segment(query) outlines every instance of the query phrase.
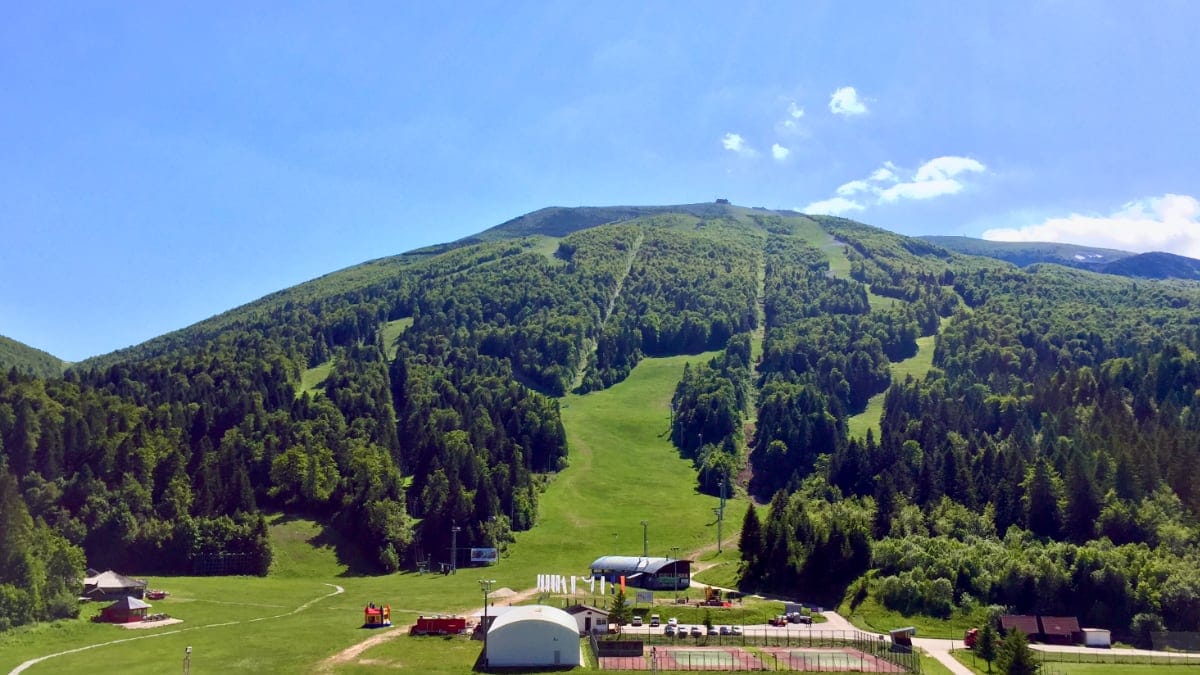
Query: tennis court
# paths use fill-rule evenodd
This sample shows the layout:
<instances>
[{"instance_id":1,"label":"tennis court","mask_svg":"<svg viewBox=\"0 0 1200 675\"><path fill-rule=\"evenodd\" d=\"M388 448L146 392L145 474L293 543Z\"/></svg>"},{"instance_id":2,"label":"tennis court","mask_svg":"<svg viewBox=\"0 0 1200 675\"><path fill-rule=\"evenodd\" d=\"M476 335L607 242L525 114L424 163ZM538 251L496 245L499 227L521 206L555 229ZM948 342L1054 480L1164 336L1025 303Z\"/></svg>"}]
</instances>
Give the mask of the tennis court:
<instances>
[{"instance_id":1,"label":"tennis court","mask_svg":"<svg viewBox=\"0 0 1200 675\"><path fill-rule=\"evenodd\" d=\"M893 673L905 672L903 667L852 648L827 649L774 648L762 648L763 653L771 658L763 659L776 669L804 672L842 672L849 671L860 672Z\"/></svg>"},{"instance_id":2,"label":"tennis court","mask_svg":"<svg viewBox=\"0 0 1200 675\"><path fill-rule=\"evenodd\" d=\"M756 655L736 647L716 647L710 648L655 646L647 651L644 657L600 657L600 668L604 670L646 670L669 671L730 671L763 670L764 666L762 662Z\"/></svg>"}]
</instances>

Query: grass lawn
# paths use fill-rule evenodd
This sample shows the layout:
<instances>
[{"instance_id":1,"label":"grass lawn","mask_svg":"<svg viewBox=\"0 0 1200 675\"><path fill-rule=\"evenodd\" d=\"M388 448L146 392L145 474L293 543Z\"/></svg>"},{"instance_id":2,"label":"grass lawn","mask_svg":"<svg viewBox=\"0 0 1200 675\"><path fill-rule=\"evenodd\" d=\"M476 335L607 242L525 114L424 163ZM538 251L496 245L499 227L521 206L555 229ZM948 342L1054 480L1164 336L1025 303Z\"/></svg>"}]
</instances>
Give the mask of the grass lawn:
<instances>
[{"instance_id":1,"label":"grass lawn","mask_svg":"<svg viewBox=\"0 0 1200 675\"><path fill-rule=\"evenodd\" d=\"M314 394L321 390L322 385L331 372L334 364L334 360L332 358L312 368L307 369L302 373L300 385L296 392L297 398L304 392Z\"/></svg>"},{"instance_id":2,"label":"grass lawn","mask_svg":"<svg viewBox=\"0 0 1200 675\"><path fill-rule=\"evenodd\" d=\"M626 381L605 391L562 399L563 418L570 445L570 466L553 479L542 496L539 525L521 534L498 564L485 570L462 569L452 576L413 573L378 576L357 575L355 561L335 532L307 519L279 516L269 519L276 560L268 577L175 577L150 579L150 586L171 591L168 599L152 602L155 610L183 620L182 624L132 631L85 620L99 608L86 605L83 619L25 627L0 635L0 674L28 659L88 647L32 666L27 672L158 673L181 668L184 648L191 645L193 672L308 672L326 658L372 635L360 627L366 602L390 603L396 625L414 622L416 615L451 612L482 606L477 579L485 576L517 591L534 586L537 573L587 575L589 563L601 554L642 554L644 519L650 555L696 554L699 559L715 556L716 524L712 510L720 500L696 492L695 470L668 442L669 401L686 361L709 360L712 353L642 361ZM370 649L338 672L355 672L386 667L410 672L467 673L480 652L480 643L397 638ZM729 518L723 526L727 541L736 535L741 518ZM315 372L307 386L325 377ZM731 503L731 514L743 508Z\"/></svg>"},{"instance_id":3,"label":"grass lawn","mask_svg":"<svg viewBox=\"0 0 1200 675\"><path fill-rule=\"evenodd\" d=\"M413 317L406 317L385 323L380 329L383 345L389 361L395 358L396 348L396 342L402 333L412 325L413 321Z\"/></svg>"},{"instance_id":4,"label":"grass lawn","mask_svg":"<svg viewBox=\"0 0 1200 675\"><path fill-rule=\"evenodd\" d=\"M903 382L908 375L912 375L916 380L922 377L933 367L933 355L936 336L931 335L916 339L918 351L913 357L891 364L891 377L894 382ZM880 431L880 424L886 391L871 396L864 411L847 419L848 435L853 438L865 439L867 430L873 430L877 441Z\"/></svg>"},{"instance_id":5,"label":"grass lawn","mask_svg":"<svg viewBox=\"0 0 1200 675\"><path fill-rule=\"evenodd\" d=\"M1041 661L1042 653L1037 653L1041 667L1039 672L1048 675L1147 675L1164 672L1181 675L1191 673L1200 673L1200 664L1194 665L1179 664L1173 661L1170 665L1162 664L1136 663L1075 663L1059 661ZM976 658L970 650L956 650L951 653L961 663L976 673L987 675L987 664L981 659ZM1120 656L1119 652L1105 651L1098 651L1077 655L1081 658L1096 658L1113 660ZM1054 658L1069 658L1077 654L1053 654ZM992 674L999 674L999 670L993 661Z\"/></svg>"},{"instance_id":6,"label":"grass lawn","mask_svg":"<svg viewBox=\"0 0 1200 675\"><path fill-rule=\"evenodd\" d=\"M949 668L923 650L917 649L923 675L951 675Z\"/></svg>"},{"instance_id":7,"label":"grass lawn","mask_svg":"<svg viewBox=\"0 0 1200 675\"><path fill-rule=\"evenodd\" d=\"M970 614L965 616L956 612L951 618L943 620L922 615L906 616L884 607L872 596L869 596L852 611L844 601L837 611L857 627L864 630L879 633L885 633L892 629L908 626L915 626L918 630L917 637L928 638L950 638L961 640L967 628L982 626L986 613L986 608L980 607Z\"/></svg>"}]
</instances>

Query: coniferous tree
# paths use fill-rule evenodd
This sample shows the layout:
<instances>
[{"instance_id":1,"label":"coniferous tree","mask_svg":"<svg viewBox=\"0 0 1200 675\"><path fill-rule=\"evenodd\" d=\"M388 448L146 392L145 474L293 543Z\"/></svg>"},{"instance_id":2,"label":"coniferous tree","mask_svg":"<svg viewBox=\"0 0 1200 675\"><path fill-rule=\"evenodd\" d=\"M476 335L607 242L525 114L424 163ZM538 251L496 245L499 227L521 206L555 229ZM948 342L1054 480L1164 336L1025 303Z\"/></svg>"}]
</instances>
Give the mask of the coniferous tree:
<instances>
[{"instance_id":1,"label":"coniferous tree","mask_svg":"<svg viewBox=\"0 0 1200 675\"><path fill-rule=\"evenodd\" d=\"M988 672L991 673L992 662L997 658L997 637L993 622L989 619L980 630L976 638L975 649L976 654L987 663Z\"/></svg>"},{"instance_id":2,"label":"coniferous tree","mask_svg":"<svg viewBox=\"0 0 1200 675\"><path fill-rule=\"evenodd\" d=\"M1001 644L996 659L997 667L1006 675L1034 675L1040 667L1036 661L1033 652L1030 648L1026 636L1018 629L1012 628Z\"/></svg>"}]
</instances>

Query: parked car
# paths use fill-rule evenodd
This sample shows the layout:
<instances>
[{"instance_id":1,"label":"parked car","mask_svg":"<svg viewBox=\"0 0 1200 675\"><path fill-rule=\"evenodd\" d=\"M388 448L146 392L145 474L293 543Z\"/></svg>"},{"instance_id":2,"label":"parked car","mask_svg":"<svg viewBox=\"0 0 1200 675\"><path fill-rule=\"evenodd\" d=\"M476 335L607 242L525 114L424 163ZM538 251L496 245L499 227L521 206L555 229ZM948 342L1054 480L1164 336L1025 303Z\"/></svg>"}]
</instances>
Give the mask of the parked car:
<instances>
[{"instance_id":1,"label":"parked car","mask_svg":"<svg viewBox=\"0 0 1200 675\"><path fill-rule=\"evenodd\" d=\"M660 615L654 614L650 616L650 621L649 625L653 627L659 626L661 622Z\"/></svg>"},{"instance_id":2,"label":"parked car","mask_svg":"<svg viewBox=\"0 0 1200 675\"><path fill-rule=\"evenodd\" d=\"M687 637L689 633L686 625L685 627L682 625L678 627L677 636L682 639Z\"/></svg>"},{"instance_id":3,"label":"parked car","mask_svg":"<svg viewBox=\"0 0 1200 675\"><path fill-rule=\"evenodd\" d=\"M703 633L703 632L700 626L696 625L691 627L690 632L691 637L700 637Z\"/></svg>"},{"instance_id":4,"label":"parked car","mask_svg":"<svg viewBox=\"0 0 1200 675\"><path fill-rule=\"evenodd\" d=\"M719 634L717 626L709 626L706 631L708 636L716 636Z\"/></svg>"},{"instance_id":5,"label":"parked car","mask_svg":"<svg viewBox=\"0 0 1200 675\"><path fill-rule=\"evenodd\" d=\"M639 615L633 615L631 622L631 626L638 627L643 626L643 618Z\"/></svg>"},{"instance_id":6,"label":"parked car","mask_svg":"<svg viewBox=\"0 0 1200 675\"><path fill-rule=\"evenodd\" d=\"M743 632L741 626L735 626L737 625L731 627L731 635L735 636L739 636L743 635Z\"/></svg>"},{"instance_id":7,"label":"parked car","mask_svg":"<svg viewBox=\"0 0 1200 675\"><path fill-rule=\"evenodd\" d=\"M732 633L731 627L726 625L722 625L719 629L719 635L731 635Z\"/></svg>"},{"instance_id":8,"label":"parked car","mask_svg":"<svg viewBox=\"0 0 1200 675\"><path fill-rule=\"evenodd\" d=\"M799 624L812 624L812 617L808 615L798 612L793 612L788 614L787 613L787 618L790 623Z\"/></svg>"},{"instance_id":9,"label":"parked car","mask_svg":"<svg viewBox=\"0 0 1200 675\"><path fill-rule=\"evenodd\" d=\"M788 619L786 615L779 615L769 619L768 623L772 626L784 626L788 624Z\"/></svg>"},{"instance_id":10,"label":"parked car","mask_svg":"<svg viewBox=\"0 0 1200 675\"><path fill-rule=\"evenodd\" d=\"M675 626L667 625L664 629L664 636L674 636L676 631Z\"/></svg>"},{"instance_id":11,"label":"parked car","mask_svg":"<svg viewBox=\"0 0 1200 675\"><path fill-rule=\"evenodd\" d=\"M670 617L668 620L668 625L671 626L678 626L678 621L676 617Z\"/></svg>"}]
</instances>

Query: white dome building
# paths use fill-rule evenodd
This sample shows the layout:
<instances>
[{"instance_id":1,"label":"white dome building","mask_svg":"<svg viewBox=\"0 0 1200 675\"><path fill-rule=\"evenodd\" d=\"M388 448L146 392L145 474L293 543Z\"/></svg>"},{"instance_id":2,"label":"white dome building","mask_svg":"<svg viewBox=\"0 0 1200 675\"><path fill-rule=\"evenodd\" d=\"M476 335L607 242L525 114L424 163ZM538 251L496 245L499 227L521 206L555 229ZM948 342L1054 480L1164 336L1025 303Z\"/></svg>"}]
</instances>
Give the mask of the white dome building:
<instances>
[{"instance_id":1,"label":"white dome building","mask_svg":"<svg viewBox=\"0 0 1200 675\"><path fill-rule=\"evenodd\" d=\"M487 635L486 662L490 667L520 667L579 666L581 662L581 646L577 623L571 615L557 608L541 605L513 606L495 618Z\"/></svg>"}]
</instances>

